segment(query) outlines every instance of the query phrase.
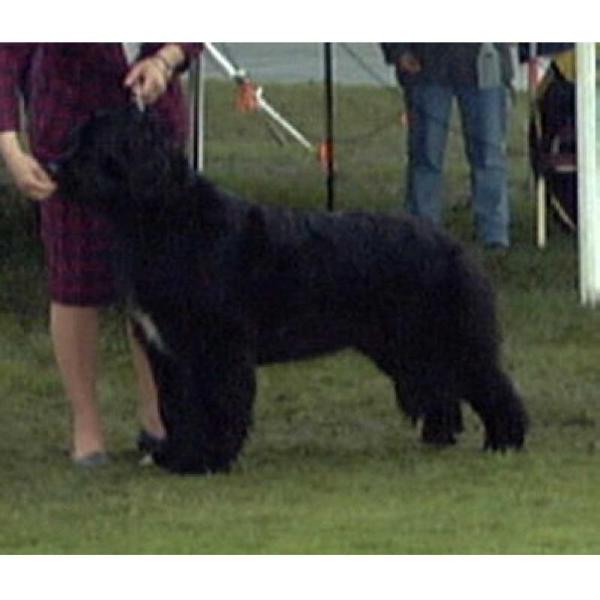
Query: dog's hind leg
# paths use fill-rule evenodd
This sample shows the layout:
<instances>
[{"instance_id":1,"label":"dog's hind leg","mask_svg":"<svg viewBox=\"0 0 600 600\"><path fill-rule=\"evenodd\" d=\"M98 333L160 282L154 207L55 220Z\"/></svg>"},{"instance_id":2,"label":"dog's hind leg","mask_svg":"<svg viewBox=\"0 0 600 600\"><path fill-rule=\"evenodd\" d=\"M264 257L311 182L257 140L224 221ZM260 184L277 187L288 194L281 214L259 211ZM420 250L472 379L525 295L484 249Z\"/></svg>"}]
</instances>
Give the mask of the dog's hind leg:
<instances>
[{"instance_id":1,"label":"dog's hind leg","mask_svg":"<svg viewBox=\"0 0 600 600\"><path fill-rule=\"evenodd\" d=\"M396 384L397 403L402 406L407 403L418 408L420 412L418 420L422 420L421 438L424 443L439 446L451 445L456 443L456 435L463 431L463 424L461 407L455 387L451 380L438 370L434 364L427 369L416 373L412 370L404 372L401 384Z\"/></svg>"},{"instance_id":2,"label":"dog's hind leg","mask_svg":"<svg viewBox=\"0 0 600 600\"><path fill-rule=\"evenodd\" d=\"M401 353L394 348L386 351L374 350L374 344L369 344L369 349L364 345L360 348L363 353L370 357L381 370L392 379L395 387L396 401L399 408L415 425L422 420L423 424L421 435L425 443L440 446L456 444L455 435L464 431L458 393L452 393L456 386L433 363L425 364L415 358L407 358L407 348L405 344Z\"/></svg>"},{"instance_id":3,"label":"dog's hind leg","mask_svg":"<svg viewBox=\"0 0 600 600\"><path fill-rule=\"evenodd\" d=\"M495 366L487 369L482 368L472 372L472 376L467 378L465 385L465 398L482 420L485 428L484 448L492 450L504 450L508 448L520 449L524 444L525 437L528 427L528 418L521 399L507 375Z\"/></svg>"},{"instance_id":4,"label":"dog's hind leg","mask_svg":"<svg viewBox=\"0 0 600 600\"><path fill-rule=\"evenodd\" d=\"M455 399L446 398L445 400L434 405L430 405L423 417L423 423L421 435L424 443L433 445L442 446L451 445L456 443L456 435L462 433L464 429L461 407L459 402Z\"/></svg>"},{"instance_id":5,"label":"dog's hind leg","mask_svg":"<svg viewBox=\"0 0 600 600\"><path fill-rule=\"evenodd\" d=\"M167 431L167 442L155 457L156 463L171 471L181 473L201 473L227 471L238 456L246 438L251 423L255 386L254 363L249 359L247 349L221 340L211 353L200 351L183 360L183 393L178 395L168 394L161 401L161 410Z\"/></svg>"}]
</instances>

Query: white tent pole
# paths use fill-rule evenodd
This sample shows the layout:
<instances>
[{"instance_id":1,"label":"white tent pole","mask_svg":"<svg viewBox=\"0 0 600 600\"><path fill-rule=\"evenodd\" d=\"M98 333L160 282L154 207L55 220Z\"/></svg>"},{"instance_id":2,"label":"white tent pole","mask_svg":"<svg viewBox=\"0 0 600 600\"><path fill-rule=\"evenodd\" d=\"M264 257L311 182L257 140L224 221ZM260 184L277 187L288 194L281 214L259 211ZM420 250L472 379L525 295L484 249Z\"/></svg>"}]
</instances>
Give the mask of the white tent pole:
<instances>
[{"instance_id":1,"label":"white tent pole","mask_svg":"<svg viewBox=\"0 0 600 600\"><path fill-rule=\"evenodd\" d=\"M245 71L236 68L231 63L216 47L212 42L205 42L204 45L205 50L209 53L212 59L218 64L228 77L242 83L246 76Z\"/></svg>"},{"instance_id":2,"label":"white tent pole","mask_svg":"<svg viewBox=\"0 0 600 600\"><path fill-rule=\"evenodd\" d=\"M314 151L314 145L301 133L293 126L279 113L263 98L263 91L260 86L256 91L256 97L259 108L292 137L302 146L309 151Z\"/></svg>"},{"instance_id":3,"label":"white tent pole","mask_svg":"<svg viewBox=\"0 0 600 600\"><path fill-rule=\"evenodd\" d=\"M596 74L596 55L594 43L576 43L577 74L577 142L578 168L578 203L580 297L583 305L594 306L600 303L600 188L598 180L598 159L600 158L597 145Z\"/></svg>"},{"instance_id":4,"label":"white tent pole","mask_svg":"<svg viewBox=\"0 0 600 600\"><path fill-rule=\"evenodd\" d=\"M536 200L536 240L538 248L542 249L546 247L547 239L547 218L546 195L546 183L542 172L538 172L537 177L534 176L533 169L528 169L528 182L530 190L534 190L533 194ZM534 107L540 75L540 68L536 42L529 42L529 59L527 65L527 85L530 110L535 120L537 112ZM528 152L532 152L529 146L529 131L526 140Z\"/></svg>"},{"instance_id":5,"label":"white tent pole","mask_svg":"<svg viewBox=\"0 0 600 600\"><path fill-rule=\"evenodd\" d=\"M189 121L191 129L188 146L188 153L191 166L196 170L200 172L204 170L204 110L205 88L204 65L203 52L190 66L188 87L189 93L189 106L190 116Z\"/></svg>"},{"instance_id":6,"label":"white tent pole","mask_svg":"<svg viewBox=\"0 0 600 600\"><path fill-rule=\"evenodd\" d=\"M201 53L198 60L198 90L196 114L197 116L196 128L197 134L197 145L196 170L200 172L204 170L204 149L205 127L204 119L205 113L205 74L204 55Z\"/></svg>"},{"instance_id":7,"label":"white tent pole","mask_svg":"<svg viewBox=\"0 0 600 600\"><path fill-rule=\"evenodd\" d=\"M283 129L301 145L309 151L314 151L314 145L297 129L290 123L264 99L262 88L258 87L256 90L256 100L258 108L264 112L268 117ZM246 73L243 69L238 69L215 47L213 43L205 42L204 47L210 56L225 73L229 77L237 83L242 84L249 81Z\"/></svg>"}]
</instances>

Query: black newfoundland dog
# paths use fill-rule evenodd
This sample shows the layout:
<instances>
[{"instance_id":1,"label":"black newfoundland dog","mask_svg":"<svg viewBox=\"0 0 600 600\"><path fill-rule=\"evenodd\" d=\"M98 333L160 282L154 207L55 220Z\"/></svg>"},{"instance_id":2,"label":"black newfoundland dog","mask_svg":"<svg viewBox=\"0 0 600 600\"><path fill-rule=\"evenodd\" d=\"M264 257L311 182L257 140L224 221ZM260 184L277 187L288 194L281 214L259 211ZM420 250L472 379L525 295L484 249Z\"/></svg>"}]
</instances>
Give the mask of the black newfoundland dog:
<instances>
[{"instance_id":1,"label":"black newfoundland dog","mask_svg":"<svg viewBox=\"0 0 600 600\"><path fill-rule=\"evenodd\" d=\"M149 355L160 393L161 410L169 437L154 457L157 464L176 472L211 472L227 470L240 452L251 424L257 365L294 360L351 347L369 357L394 382L399 406L415 422L422 422L422 437L427 443L450 444L461 429L460 401L469 403L482 420L485 430L484 448L495 450L523 447L527 418L520 397L499 362L499 338L493 293L487 279L458 244L442 232L413 218L361 212L302 212L250 203L219 189L189 168L183 154L170 146L151 115L129 108L94 117L76 133L71 150L57 166L56 177L62 194L75 201L88 204L107 215L117 231L118 280L127 299L131 316Z\"/></svg>"}]
</instances>

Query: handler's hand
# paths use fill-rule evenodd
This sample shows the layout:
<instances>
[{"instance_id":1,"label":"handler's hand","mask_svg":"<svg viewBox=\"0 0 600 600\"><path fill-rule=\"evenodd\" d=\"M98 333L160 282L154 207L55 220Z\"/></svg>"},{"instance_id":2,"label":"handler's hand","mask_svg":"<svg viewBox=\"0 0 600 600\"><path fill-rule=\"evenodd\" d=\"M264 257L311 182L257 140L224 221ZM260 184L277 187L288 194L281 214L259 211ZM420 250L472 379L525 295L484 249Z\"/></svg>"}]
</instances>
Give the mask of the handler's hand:
<instances>
[{"instance_id":1,"label":"handler's hand","mask_svg":"<svg viewBox=\"0 0 600 600\"><path fill-rule=\"evenodd\" d=\"M46 199L56 191L56 184L37 160L32 156L23 151L20 146L15 133L11 132L5 132L0 137L0 152L13 179L19 190L28 197L34 200L40 201Z\"/></svg>"},{"instance_id":2,"label":"handler's hand","mask_svg":"<svg viewBox=\"0 0 600 600\"><path fill-rule=\"evenodd\" d=\"M142 60L132 66L125 79L124 85L132 91L133 95L147 105L153 104L165 91L167 87L171 73L165 67L158 58L152 56Z\"/></svg>"},{"instance_id":3,"label":"handler's hand","mask_svg":"<svg viewBox=\"0 0 600 600\"><path fill-rule=\"evenodd\" d=\"M400 70L412 75L419 73L421 70L421 65L419 61L412 53L408 52L404 52L398 59L398 66Z\"/></svg>"}]
</instances>

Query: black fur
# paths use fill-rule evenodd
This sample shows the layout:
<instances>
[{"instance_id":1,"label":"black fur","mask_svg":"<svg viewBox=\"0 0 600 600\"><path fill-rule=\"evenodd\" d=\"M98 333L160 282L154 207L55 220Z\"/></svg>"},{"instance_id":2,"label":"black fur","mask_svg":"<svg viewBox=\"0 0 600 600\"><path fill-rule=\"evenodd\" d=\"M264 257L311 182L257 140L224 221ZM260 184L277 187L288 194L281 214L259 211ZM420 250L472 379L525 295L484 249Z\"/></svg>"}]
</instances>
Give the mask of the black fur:
<instances>
[{"instance_id":1,"label":"black fur","mask_svg":"<svg viewBox=\"0 0 600 600\"><path fill-rule=\"evenodd\" d=\"M300 359L350 346L371 358L395 384L399 406L415 422L423 419L423 440L447 445L462 428L459 401L469 402L485 426L485 447L496 451L523 446L527 419L520 397L499 364L499 340L492 288L483 274L457 243L444 233L410 217L356 212L302 212L253 204L222 191L189 169L182 154L169 146L152 117L127 109L96 117L81 129L57 173L60 190L69 198L95 206L109 216L116 228L119 245L120 279L151 359L161 395L161 409L168 433L168 443L154 458L161 465L176 472L205 472L227 470L241 450L251 422L257 364ZM148 326L148 318L159 333L159 340Z\"/></svg>"}]
</instances>

